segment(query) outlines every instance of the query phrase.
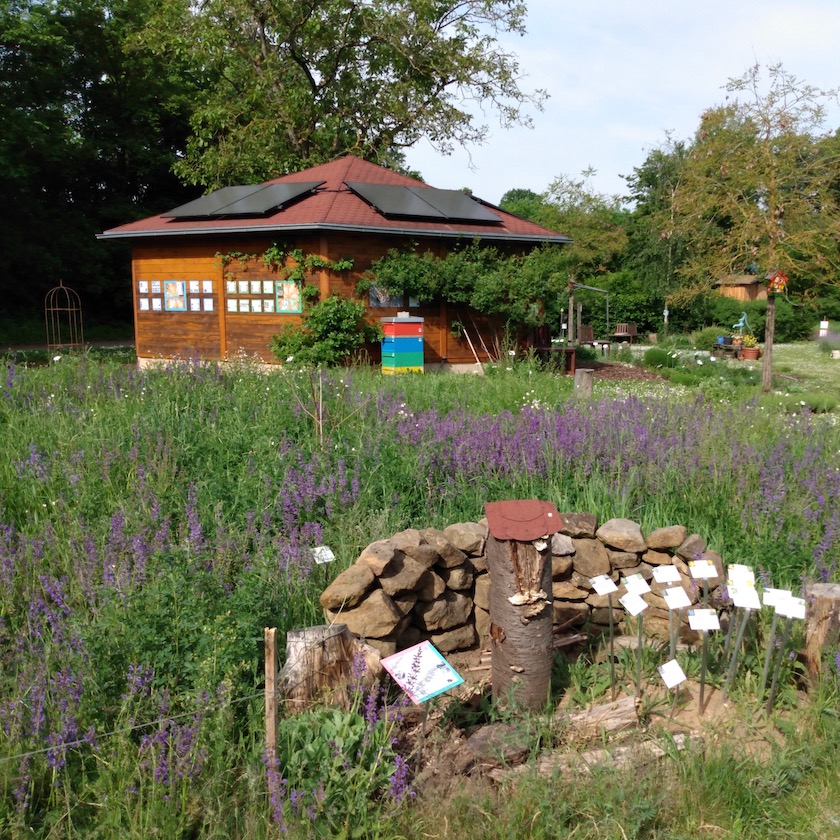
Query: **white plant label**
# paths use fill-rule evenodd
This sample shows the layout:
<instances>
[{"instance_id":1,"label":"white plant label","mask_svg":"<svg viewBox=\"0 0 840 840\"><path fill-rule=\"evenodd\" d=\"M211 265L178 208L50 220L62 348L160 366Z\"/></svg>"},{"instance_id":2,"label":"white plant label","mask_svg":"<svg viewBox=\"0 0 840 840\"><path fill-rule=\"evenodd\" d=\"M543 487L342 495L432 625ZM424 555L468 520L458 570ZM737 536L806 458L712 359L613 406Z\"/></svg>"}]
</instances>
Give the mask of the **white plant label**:
<instances>
[{"instance_id":1,"label":"white plant label","mask_svg":"<svg viewBox=\"0 0 840 840\"><path fill-rule=\"evenodd\" d=\"M667 688L670 689L677 686L686 680L686 675L676 659L673 659L658 667L658 671Z\"/></svg>"},{"instance_id":2,"label":"white plant label","mask_svg":"<svg viewBox=\"0 0 840 840\"><path fill-rule=\"evenodd\" d=\"M312 554L316 564L323 565L335 561L335 556L331 549L327 546L318 546L311 549Z\"/></svg>"},{"instance_id":3,"label":"white plant label","mask_svg":"<svg viewBox=\"0 0 840 840\"><path fill-rule=\"evenodd\" d=\"M658 583L675 583L679 582L681 578L679 570L674 565L663 565L653 567L653 574L654 580Z\"/></svg>"},{"instance_id":4,"label":"white plant label","mask_svg":"<svg viewBox=\"0 0 840 840\"><path fill-rule=\"evenodd\" d=\"M639 595L642 595L651 591L647 582L641 573L638 573L622 579L623 583L628 593Z\"/></svg>"},{"instance_id":5,"label":"white plant label","mask_svg":"<svg viewBox=\"0 0 840 840\"><path fill-rule=\"evenodd\" d=\"M604 574L591 578L590 582L598 595L608 595L617 591L618 588L612 579L608 575Z\"/></svg>"},{"instance_id":6,"label":"white plant label","mask_svg":"<svg viewBox=\"0 0 840 840\"><path fill-rule=\"evenodd\" d=\"M664 590L662 594L665 600L669 610L678 610L691 606L691 600L683 587L679 586Z\"/></svg>"},{"instance_id":7,"label":"white plant label","mask_svg":"<svg viewBox=\"0 0 840 840\"><path fill-rule=\"evenodd\" d=\"M735 607L751 610L759 610L761 605L758 593L754 585L746 581L740 581L729 586L729 594L733 601Z\"/></svg>"},{"instance_id":8,"label":"white plant label","mask_svg":"<svg viewBox=\"0 0 840 840\"><path fill-rule=\"evenodd\" d=\"M791 596L779 603L776 607L776 611L781 615L788 618L800 619L804 620L806 616L806 603L805 599Z\"/></svg>"},{"instance_id":9,"label":"white plant label","mask_svg":"<svg viewBox=\"0 0 840 840\"><path fill-rule=\"evenodd\" d=\"M642 613L648 606L648 605L639 594L629 591L618 600L631 616L636 616Z\"/></svg>"},{"instance_id":10,"label":"white plant label","mask_svg":"<svg viewBox=\"0 0 840 840\"><path fill-rule=\"evenodd\" d=\"M715 610L711 609L696 608L688 611L688 615L690 629L697 631L711 631L720 629L719 619Z\"/></svg>"},{"instance_id":11,"label":"white plant label","mask_svg":"<svg viewBox=\"0 0 840 840\"><path fill-rule=\"evenodd\" d=\"M789 590L769 588L764 588L763 595L763 604L766 606L771 606L775 608L781 603L791 598L793 593Z\"/></svg>"},{"instance_id":12,"label":"white plant label","mask_svg":"<svg viewBox=\"0 0 840 840\"><path fill-rule=\"evenodd\" d=\"M714 564L706 560L689 561L689 568L692 578L697 579L709 579L717 576L717 572Z\"/></svg>"},{"instance_id":13,"label":"white plant label","mask_svg":"<svg viewBox=\"0 0 840 840\"><path fill-rule=\"evenodd\" d=\"M735 584L743 582L748 582L754 585L755 581L755 576L752 568L742 564L732 564L727 567L728 580Z\"/></svg>"}]
</instances>

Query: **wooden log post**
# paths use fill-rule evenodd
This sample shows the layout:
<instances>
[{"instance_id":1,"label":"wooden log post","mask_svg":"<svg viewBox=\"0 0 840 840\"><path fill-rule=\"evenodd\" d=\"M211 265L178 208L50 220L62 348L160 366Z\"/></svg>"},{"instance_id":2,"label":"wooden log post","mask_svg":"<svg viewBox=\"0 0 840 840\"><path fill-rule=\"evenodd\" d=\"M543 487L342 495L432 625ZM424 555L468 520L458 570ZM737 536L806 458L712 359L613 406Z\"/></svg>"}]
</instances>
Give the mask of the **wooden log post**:
<instances>
[{"instance_id":1,"label":"wooden log post","mask_svg":"<svg viewBox=\"0 0 840 840\"><path fill-rule=\"evenodd\" d=\"M490 580L490 636L492 648L492 696L495 703L511 702L531 710L543 709L548 699L553 655L553 617L550 537L560 527L560 518L553 504L534 500L486 503L489 533L486 550Z\"/></svg>"},{"instance_id":2,"label":"wooden log post","mask_svg":"<svg viewBox=\"0 0 840 840\"><path fill-rule=\"evenodd\" d=\"M805 593L807 605L807 614L805 630L805 657L810 676L815 679L821 671L821 661L826 648L840 649L840 583L819 583L808 586Z\"/></svg>"},{"instance_id":3,"label":"wooden log post","mask_svg":"<svg viewBox=\"0 0 840 840\"><path fill-rule=\"evenodd\" d=\"M574 389L574 398L587 400L591 399L594 373L594 369L576 368L574 376Z\"/></svg>"},{"instance_id":4,"label":"wooden log post","mask_svg":"<svg viewBox=\"0 0 840 840\"><path fill-rule=\"evenodd\" d=\"M264 693L265 709L265 721L266 755L270 763L273 763L276 753L276 737L277 707L276 686L278 669L277 664L276 635L276 628L265 627L264 632L265 660L264 670L265 674L265 689Z\"/></svg>"}]
</instances>

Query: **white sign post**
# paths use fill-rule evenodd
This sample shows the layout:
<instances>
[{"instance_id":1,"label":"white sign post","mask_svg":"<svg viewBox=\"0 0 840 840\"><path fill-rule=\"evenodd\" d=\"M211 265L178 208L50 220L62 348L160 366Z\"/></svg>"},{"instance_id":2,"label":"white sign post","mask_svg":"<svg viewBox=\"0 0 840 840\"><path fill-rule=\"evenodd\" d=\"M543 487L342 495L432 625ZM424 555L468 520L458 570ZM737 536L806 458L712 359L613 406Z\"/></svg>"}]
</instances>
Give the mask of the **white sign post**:
<instances>
[{"instance_id":1,"label":"white sign post","mask_svg":"<svg viewBox=\"0 0 840 840\"><path fill-rule=\"evenodd\" d=\"M616 693L615 684L614 630L614 620L612 596L618 588L612 579L608 575L605 574L590 578L590 582L598 595L607 595L608 599L609 629L609 655L611 687L611 697L614 702Z\"/></svg>"},{"instance_id":2,"label":"white sign post","mask_svg":"<svg viewBox=\"0 0 840 840\"><path fill-rule=\"evenodd\" d=\"M460 676L429 641L425 641L380 660L383 666L412 701L418 705L442 693L463 683L464 679Z\"/></svg>"},{"instance_id":3,"label":"white sign post","mask_svg":"<svg viewBox=\"0 0 840 840\"><path fill-rule=\"evenodd\" d=\"M703 611L708 612L709 589L708 584L709 579L716 576L716 570L713 564L706 560L689 561L689 569L693 579L703 579ZM708 633L704 631L703 636L701 678L699 708L701 714L703 713L704 705L705 678L708 654ZM719 629L719 625L711 629ZM717 623L717 617L715 613L715 620Z\"/></svg>"},{"instance_id":4,"label":"white sign post","mask_svg":"<svg viewBox=\"0 0 840 840\"><path fill-rule=\"evenodd\" d=\"M779 613L777 607L780 602L793 596L791 590L781 590L768 587L764 589L763 596L763 602L764 606L770 606L774 608L774 613L768 638L761 681L759 691L759 696L763 699L767 683L769 673L771 658L773 653L779 617Z\"/></svg>"},{"instance_id":5,"label":"white sign post","mask_svg":"<svg viewBox=\"0 0 840 840\"><path fill-rule=\"evenodd\" d=\"M636 681L636 696L641 697L641 672L643 637L643 612L649 606L641 596L651 589L641 574L636 574L622 580L627 592L619 601L631 616L638 616L637 666Z\"/></svg>"},{"instance_id":6,"label":"white sign post","mask_svg":"<svg viewBox=\"0 0 840 840\"><path fill-rule=\"evenodd\" d=\"M673 718L679 691L679 685L686 680L686 676L683 670L675 658L658 667L658 671L668 690L674 689L670 717Z\"/></svg>"},{"instance_id":7,"label":"white sign post","mask_svg":"<svg viewBox=\"0 0 840 840\"><path fill-rule=\"evenodd\" d=\"M755 587L751 571L749 576L745 575L735 580L730 580L730 595L736 608L741 610L741 619L732 653L724 689L724 694L728 694L734 679L737 667L737 661L742 644L745 630L753 610L759 610L761 606L758 594Z\"/></svg>"},{"instance_id":8,"label":"white sign post","mask_svg":"<svg viewBox=\"0 0 840 840\"><path fill-rule=\"evenodd\" d=\"M670 656L671 660L675 660L676 648L676 637L680 626L681 618L681 607L671 606L666 596L666 602L669 608L669 628ZM678 569L672 565L662 565L654 567L653 572L654 580L658 583L678 583L682 580ZM688 606L690 602L682 587L674 587L674 589L679 590L685 598L685 602L684 606ZM676 609L680 613L675 617L673 612ZM664 592L673 591L669 589Z\"/></svg>"},{"instance_id":9,"label":"white sign post","mask_svg":"<svg viewBox=\"0 0 840 840\"><path fill-rule=\"evenodd\" d=\"M806 600L792 596L780 602L776 609L778 613L787 618L780 644L766 708L766 713L769 715L773 708L782 662L794 619L804 620L806 613Z\"/></svg>"},{"instance_id":10,"label":"white sign post","mask_svg":"<svg viewBox=\"0 0 840 840\"><path fill-rule=\"evenodd\" d=\"M718 617L714 609L703 608L689 610L689 624L692 630L702 632L703 638L700 684L699 711L702 716L704 710L704 699L708 652L708 631L720 629Z\"/></svg>"}]
</instances>

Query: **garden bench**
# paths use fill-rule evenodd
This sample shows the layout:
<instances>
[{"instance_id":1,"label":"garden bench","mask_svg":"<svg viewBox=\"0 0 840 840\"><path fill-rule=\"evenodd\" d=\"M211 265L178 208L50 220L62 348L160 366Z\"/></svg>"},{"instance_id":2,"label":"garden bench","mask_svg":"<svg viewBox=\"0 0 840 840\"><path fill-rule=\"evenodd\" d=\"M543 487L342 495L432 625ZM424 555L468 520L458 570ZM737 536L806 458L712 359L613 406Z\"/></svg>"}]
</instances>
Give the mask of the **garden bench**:
<instances>
[{"instance_id":1,"label":"garden bench","mask_svg":"<svg viewBox=\"0 0 840 840\"><path fill-rule=\"evenodd\" d=\"M610 337L619 341L629 341L631 344L634 338L638 337L637 327L635 323L617 323L615 331Z\"/></svg>"}]
</instances>

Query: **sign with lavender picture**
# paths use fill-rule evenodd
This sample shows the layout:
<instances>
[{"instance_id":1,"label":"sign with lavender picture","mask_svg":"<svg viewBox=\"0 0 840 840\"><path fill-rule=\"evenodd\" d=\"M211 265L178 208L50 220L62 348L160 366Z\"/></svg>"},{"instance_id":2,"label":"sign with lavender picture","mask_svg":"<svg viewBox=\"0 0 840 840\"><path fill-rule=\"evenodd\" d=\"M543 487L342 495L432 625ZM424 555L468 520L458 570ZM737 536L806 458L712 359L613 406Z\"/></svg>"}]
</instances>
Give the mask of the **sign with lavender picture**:
<instances>
[{"instance_id":1,"label":"sign with lavender picture","mask_svg":"<svg viewBox=\"0 0 840 840\"><path fill-rule=\"evenodd\" d=\"M463 683L464 679L460 676L429 641L425 641L380 660L383 666L413 702L419 704Z\"/></svg>"}]
</instances>

